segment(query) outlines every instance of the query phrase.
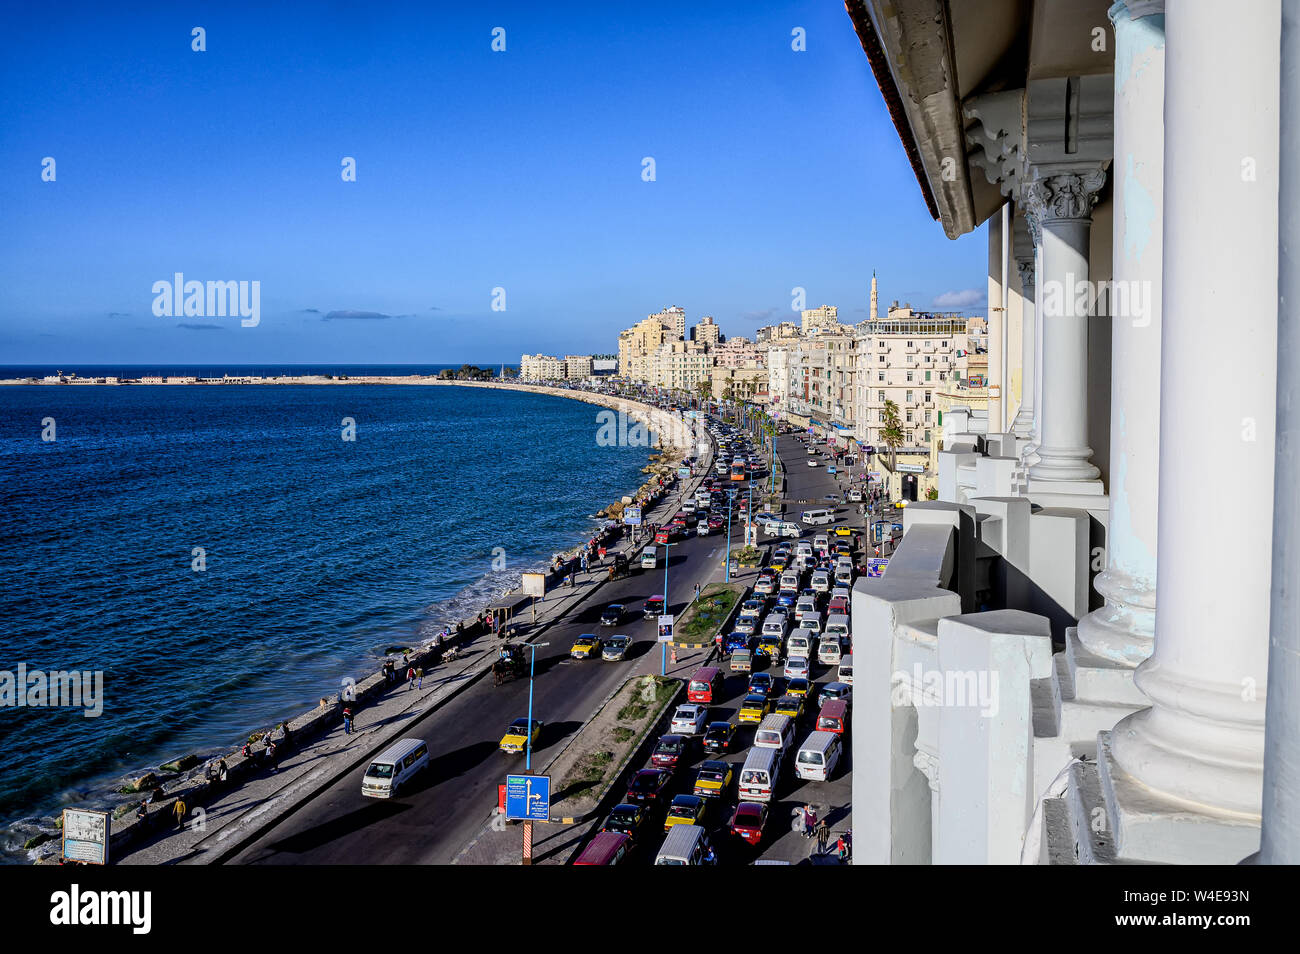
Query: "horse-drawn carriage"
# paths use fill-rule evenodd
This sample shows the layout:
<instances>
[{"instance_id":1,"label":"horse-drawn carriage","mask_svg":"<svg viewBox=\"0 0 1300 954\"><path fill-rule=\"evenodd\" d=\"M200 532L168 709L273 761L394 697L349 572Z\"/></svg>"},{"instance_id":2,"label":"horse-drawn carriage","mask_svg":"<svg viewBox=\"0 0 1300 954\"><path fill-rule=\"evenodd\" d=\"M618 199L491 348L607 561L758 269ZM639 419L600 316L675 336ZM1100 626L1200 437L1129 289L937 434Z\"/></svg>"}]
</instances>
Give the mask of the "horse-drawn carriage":
<instances>
[{"instance_id":1,"label":"horse-drawn carriage","mask_svg":"<svg viewBox=\"0 0 1300 954\"><path fill-rule=\"evenodd\" d=\"M608 570L608 575L610 580L626 577L631 575L631 565L626 555L622 554L616 554Z\"/></svg>"},{"instance_id":2,"label":"horse-drawn carriage","mask_svg":"<svg viewBox=\"0 0 1300 954\"><path fill-rule=\"evenodd\" d=\"M527 670L527 660L522 646L514 643L507 643L501 647L498 658L494 662L492 667L494 682L497 686L524 675Z\"/></svg>"}]
</instances>

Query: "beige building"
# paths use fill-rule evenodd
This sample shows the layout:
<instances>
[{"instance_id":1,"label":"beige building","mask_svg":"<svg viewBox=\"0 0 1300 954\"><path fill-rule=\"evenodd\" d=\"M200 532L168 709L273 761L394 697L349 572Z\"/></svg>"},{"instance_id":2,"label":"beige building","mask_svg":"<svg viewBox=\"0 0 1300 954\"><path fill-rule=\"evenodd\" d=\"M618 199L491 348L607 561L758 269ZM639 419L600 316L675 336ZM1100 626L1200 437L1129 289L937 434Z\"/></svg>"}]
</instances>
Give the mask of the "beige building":
<instances>
[{"instance_id":1,"label":"beige building","mask_svg":"<svg viewBox=\"0 0 1300 954\"><path fill-rule=\"evenodd\" d=\"M706 349L695 342L681 341L669 341L647 360L650 375L648 383L661 388L694 392L701 381L710 381L713 359Z\"/></svg>"},{"instance_id":2,"label":"beige building","mask_svg":"<svg viewBox=\"0 0 1300 954\"><path fill-rule=\"evenodd\" d=\"M593 372L593 357L589 355L582 356L566 355L564 359L565 377L570 380L582 380L591 376Z\"/></svg>"},{"instance_id":3,"label":"beige building","mask_svg":"<svg viewBox=\"0 0 1300 954\"><path fill-rule=\"evenodd\" d=\"M746 338L736 338L732 337L711 349L717 365L730 368L745 367L751 362L761 365L765 363L766 351L760 348L753 342Z\"/></svg>"},{"instance_id":4,"label":"beige building","mask_svg":"<svg viewBox=\"0 0 1300 954\"><path fill-rule=\"evenodd\" d=\"M566 378L566 360L560 358L541 354L531 355L521 355L519 375L521 380L534 381L545 381L562 380Z\"/></svg>"},{"instance_id":5,"label":"beige building","mask_svg":"<svg viewBox=\"0 0 1300 954\"><path fill-rule=\"evenodd\" d=\"M768 400L768 390L769 382L767 368L752 366L743 368L715 367L711 370L711 384L712 396L718 400L731 400L754 404L766 404Z\"/></svg>"},{"instance_id":6,"label":"beige building","mask_svg":"<svg viewBox=\"0 0 1300 954\"><path fill-rule=\"evenodd\" d=\"M693 328L691 334L691 340L711 349L719 345L721 340L720 329L711 316L705 316Z\"/></svg>"},{"instance_id":7,"label":"beige building","mask_svg":"<svg viewBox=\"0 0 1300 954\"><path fill-rule=\"evenodd\" d=\"M677 306L669 306L658 313L652 314L619 335L618 375L631 380L649 384L652 374L652 359L666 342L685 340L686 328L685 310Z\"/></svg>"}]
</instances>

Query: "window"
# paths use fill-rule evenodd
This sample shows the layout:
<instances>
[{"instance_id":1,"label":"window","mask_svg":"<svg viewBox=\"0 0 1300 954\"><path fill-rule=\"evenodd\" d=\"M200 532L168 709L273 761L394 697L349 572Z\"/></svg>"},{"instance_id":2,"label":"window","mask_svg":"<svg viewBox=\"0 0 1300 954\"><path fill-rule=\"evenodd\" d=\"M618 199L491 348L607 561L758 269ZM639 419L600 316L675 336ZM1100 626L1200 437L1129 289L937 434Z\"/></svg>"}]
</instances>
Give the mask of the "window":
<instances>
[{"instance_id":1,"label":"window","mask_svg":"<svg viewBox=\"0 0 1300 954\"><path fill-rule=\"evenodd\" d=\"M906 391L906 396L905 401L910 404L914 402L914 392L910 389Z\"/></svg>"},{"instance_id":2,"label":"window","mask_svg":"<svg viewBox=\"0 0 1300 954\"><path fill-rule=\"evenodd\" d=\"M878 382L883 383L885 380L885 373L882 371L878 373Z\"/></svg>"},{"instance_id":3,"label":"window","mask_svg":"<svg viewBox=\"0 0 1300 954\"><path fill-rule=\"evenodd\" d=\"M910 348L914 347L914 341L909 340L906 344L908 348Z\"/></svg>"},{"instance_id":4,"label":"window","mask_svg":"<svg viewBox=\"0 0 1300 954\"><path fill-rule=\"evenodd\" d=\"M886 361L886 356L884 355L880 355L879 358L879 363L885 363Z\"/></svg>"},{"instance_id":5,"label":"window","mask_svg":"<svg viewBox=\"0 0 1300 954\"><path fill-rule=\"evenodd\" d=\"M928 428L924 433L924 439L927 444L931 442L932 438L931 436L931 432ZM928 411L927 413L927 421L928 419Z\"/></svg>"},{"instance_id":6,"label":"window","mask_svg":"<svg viewBox=\"0 0 1300 954\"><path fill-rule=\"evenodd\" d=\"M885 422L885 414L883 410L878 410L878 420L881 424Z\"/></svg>"},{"instance_id":7,"label":"window","mask_svg":"<svg viewBox=\"0 0 1300 954\"><path fill-rule=\"evenodd\" d=\"M925 381L930 381L932 372L928 370L925 373Z\"/></svg>"},{"instance_id":8,"label":"window","mask_svg":"<svg viewBox=\"0 0 1300 954\"><path fill-rule=\"evenodd\" d=\"M932 392L927 389L924 393L924 403L932 403Z\"/></svg>"},{"instance_id":9,"label":"window","mask_svg":"<svg viewBox=\"0 0 1300 954\"><path fill-rule=\"evenodd\" d=\"M886 400L886 392L882 390L878 392L878 401L883 402Z\"/></svg>"},{"instance_id":10,"label":"window","mask_svg":"<svg viewBox=\"0 0 1300 954\"><path fill-rule=\"evenodd\" d=\"M906 412L906 423L913 423L913 412L910 408Z\"/></svg>"},{"instance_id":11,"label":"window","mask_svg":"<svg viewBox=\"0 0 1300 954\"><path fill-rule=\"evenodd\" d=\"M924 413L924 419L925 423L930 423L932 411L927 408Z\"/></svg>"},{"instance_id":12,"label":"window","mask_svg":"<svg viewBox=\"0 0 1300 954\"><path fill-rule=\"evenodd\" d=\"M906 374L906 380L909 384L913 381L913 372L909 370Z\"/></svg>"}]
</instances>

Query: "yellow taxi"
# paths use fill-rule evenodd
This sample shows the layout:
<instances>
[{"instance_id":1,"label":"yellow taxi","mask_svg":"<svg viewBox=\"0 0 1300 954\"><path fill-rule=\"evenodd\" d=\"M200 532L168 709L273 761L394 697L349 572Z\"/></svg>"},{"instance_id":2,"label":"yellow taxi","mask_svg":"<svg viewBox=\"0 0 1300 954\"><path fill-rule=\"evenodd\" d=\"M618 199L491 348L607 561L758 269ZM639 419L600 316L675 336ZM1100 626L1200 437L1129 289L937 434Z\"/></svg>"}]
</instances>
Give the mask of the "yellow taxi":
<instances>
[{"instance_id":1,"label":"yellow taxi","mask_svg":"<svg viewBox=\"0 0 1300 954\"><path fill-rule=\"evenodd\" d=\"M908 501L904 500L899 501L895 502L894 507L897 509L904 509L907 505Z\"/></svg>"},{"instance_id":2,"label":"yellow taxi","mask_svg":"<svg viewBox=\"0 0 1300 954\"><path fill-rule=\"evenodd\" d=\"M529 743L536 744L543 723L539 720L532 720L530 733L529 728L529 720L525 718L520 718L513 721L508 727L499 745L502 751L513 754L523 752Z\"/></svg>"},{"instance_id":3,"label":"yellow taxi","mask_svg":"<svg viewBox=\"0 0 1300 954\"><path fill-rule=\"evenodd\" d=\"M600 646L600 641L595 635L585 634L577 639L572 646L570 652L571 657L577 659L591 658L599 652Z\"/></svg>"},{"instance_id":4,"label":"yellow taxi","mask_svg":"<svg viewBox=\"0 0 1300 954\"><path fill-rule=\"evenodd\" d=\"M853 531L850 527L844 526L839 526L832 528L832 533L837 536L842 537L848 537L852 536Z\"/></svg>"},{"instance_id":5,"label":"yellow taxi","mask_svg":"<svg viewBox=\"0 0 1300 954\"><path fill-rule=\"evenodd\" d=\"M737 718L737 722L756 724L760 723L764 717L770 713L772 702L767 696L755 693L751 693L745 697L741 704Z\"/></svg>"},{"instance_id":6,"label":"yellow taxi","mask_svg":"<svg viewBox=\"0 0 1300 954\"><path fill-rule=\"evenodd\" d=\"M775 714L788 716L797 723L803 714L805 701L802 696L790 695L785 695L776 701L773 710Z\"/></svg>"},{"instance_id":7,"label":"yellow taxi","mask_svg":"<svg viewBox=\"0 0 1300 954\"><path fill-rule=\"evenodd\" d=\"M672 826L681 824L694 825L701 824L706 806L704 799L695 795L682 794L674 797L668 809L664 827L665 832L669 831Z\"/></svg>"},{"instance_id":8,"label":"yellow taxi","mask_svg":"<svg viewBox=\"0 0 1300 954\"><path fill-rule=\"evenodd\" d=\"M707 760L701 763L693 788L693 794L705 798L719 798L724 796L731 782L733 775L731 763L721 760Z\"/></svg>"},{"instance_id":9,"label":"yellow taxi","mask_svg":"<svg viewBox=\"0 0 1300 954\"><path fill-rule=\"evenodd\" d=\"M810 681L802 677L790 678L786 686L785 695L791 696L806 697L810 690Z\"/></svg>"},{"instance_id":10,"label":"yellow taxi","mask_svg":"<svg viewBox=\"0 0 1300 954\"><path fill-rule=\"evenodd\" d=\"M774 557L768 564L767 569L780 573L787 567L786 557Z\"/></svg>"}]
</instances>

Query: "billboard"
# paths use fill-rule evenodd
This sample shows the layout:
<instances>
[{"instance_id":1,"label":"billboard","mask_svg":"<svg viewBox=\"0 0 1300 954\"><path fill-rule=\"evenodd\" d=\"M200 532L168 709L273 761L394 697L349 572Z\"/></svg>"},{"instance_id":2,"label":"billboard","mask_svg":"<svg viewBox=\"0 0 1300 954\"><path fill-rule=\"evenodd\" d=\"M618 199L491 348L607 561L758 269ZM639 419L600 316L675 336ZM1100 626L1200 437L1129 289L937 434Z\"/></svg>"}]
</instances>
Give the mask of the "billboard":
<instances>
[{"instance_id":1,"label":"billboard","mask_svg":"<svg viewBox=\"0 0 1300 954\"><path fill-rule=\"evenodd\" d=\"M522 573L522 582L521 591L525 595L541 598L545 596L545 585L546 575L542 573L530 572Z\"/></svg>"},{"instance_id":2,"label":"billboard","mask_svg":"<svg viewBox=\"0 0 1300 954\"><path fill-rule=\"evenodd\" d=\"M110 830L109 816L107 812L65 808L63 812L62 841L62 855L65 860L104 865L108 860L108 845Z\"/></svg>"}]
</instances>

